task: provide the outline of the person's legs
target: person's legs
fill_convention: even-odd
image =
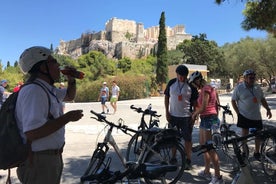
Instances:
[[[249,129],[247,128],[242,128],[242,136],[247,136],[249,133]],[[247,140],[244,140],[243,142],[243,146],[242,147],[243,153],[246,153],[246,146]]]

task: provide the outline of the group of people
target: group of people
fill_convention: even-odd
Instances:
[[[194,72],[188,77],[189,69],[184,65],[179,65],[176,69],[176,78],[170,80],[167,85],[164,93],[165,95],[165,106],[166,118],[169,123],[169,127],[176,127],[180,132],[183,137],[187,159],[185,169],[191,169],[192,141],[192,134],[194,123],[200,117],[199,143],[203,145],[208,141],[212,141],[212,129],[219,126],[220,121],[218,117],[219,111],[218,104],[220,103],[216,89],[203,78],[202,74],[198,71]],[[244,81],[235,87],[231,101],[238,118],[237,126],[242,129],[242,136],[249,134],[249,128],[255,128],[260,131],[263,127],[260,109],[261,104],[267,111],[267,117],[271,119],[272,115],[261,88],[255,84],[256,75],[253,70],[246,70],[243,75],[244,77]],[[210,184],[218,184],[223,183],[223,179],[220,173],[219,158],[214,150],[210,150],[204,154],[204,170],[198,172],[198,175],[210,181]],[[254,156],[257,160],[260,158],[260,141],[256,137]],[[211,161],[214,168],[214,175],[212,175],[210,171],[211,167]]]
[[[25,143],[30,145],[30,151],[28,159],[17,168],[17,174],[18,178],[22,184],[59,184],[60,182],[63,169],[63,162],[62,155],[65,142],[65,124],[80,120],[83,116],[83,110],[72,110],[65,113],[63,103],[65,101],[73,101],[76,95],[76,79],[72,76],[66,74],[67,82],[66,87],[57,87],[53,84],[60,81],[60,66],[56,59],[54,58],[50,49],[39,46],[35,46],[24,50],[19,59],[19,66],[23,73],[29,75],[26,85],[20,90],[16,105],[15,115],[21,136]],[[211,132],[212,124],[219,124],[217,105],[219,101],[215,89],[208,85],[200,72],[194,72],[188,80],[188,68],[184,65],[179,65],[176,70],[177,77],[169,81],[165,91],[165,103],[166,117],[171,127],[177,127],[182,134],[185,141],[185,145],[187,156],[187,169],[191,168],[192,164],[191,158],[192,138],[193,125],[195,120],[200,116],[200,144],[205,144],[206,141],[211,140]],[[262,124],[260,110],[260,103],[266,108],[268,117],[272,116],[263,94],[260,88],[254,84],[255,72],[248,71],[244,73],[245,78],[244,82],[237,86],[233,94],[232,101],[233,107],[238,115],[238,126],[243,129],[243,135],[248,134],[248,128],[253,127],[261,130]],[[211,180],[211,184],[220,183],[223,181],[219,168],[219,159],[215,151],[212,150],[204,154],[205,168],[199,175]],[[103,113],[110,111],[105,103],[109,98],[109,90],[105,81],[99,93],[99,100],[101,101]],[[120,88],[117,86],[116,81],[113,81],[111,96],[110,101],[115,113],[117,109],[116,104],[119,97]],[[210,166],[210,161],[212,161],[215,171],[214,175],[211,179]],[[2,80],[0,88],[2,94],[7,82]],[[257,142],[255,154],[257,156],[259,147]],[[69,67],[70,70],[76,70],[75,68]],[[0,93],[0,103],[2,101]]]
[[[109,109],[106,103],[108,101],[109,97],[110,97],[110,104],[112,106],[113,110],[113,114],[115,114],[117,110],[117,102],[119,98],[120,93],[120,89],[115,80],[114,79],[112,83],[111,98],[110,95],[110,92],[106,82],[103,82],[103,84],[100,90],[99,96],[97,100],[101,102],[102,112],[102,114],[105,114],[105,110],[106,108],[106,112],[109,113]]]

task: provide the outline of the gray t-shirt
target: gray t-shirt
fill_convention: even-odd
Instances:
[[[240,114],[249,119],[254,120],[260,120],[262,119],[260,110],[261,104],[261,99],[265,98],[262,90],[259,85],[255,84],[252,88],[247,88],[247,87],[244,82],[240,84],[234,89],[234,91],[232,96],[232,100],[235,100],[237,103],[238,109]]]

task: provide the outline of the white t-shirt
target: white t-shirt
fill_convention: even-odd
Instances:
[[[113,97],[117,98],[118,96],[118,92],[119,94],[120,88],[116,85],[114,86],[112,86],[112,97]]]
[[[25,86],[20,90],[17,101],[16,108],[16,117],[19,128],[21,132],[21,136],[26,140],[25,132],[38,128],[45,124],[49,119],[48,115],[49,111],[49,99],[50,96],[50,112],[53,117],[57,118],[62,115],[63,115],[62,102],[65,97],[66,93],[66,89],[59,89],[54,87],[50,85],[44,81],[38,79],[37,82],[41,84],[48,89],[45,91],[42,87],[36,84],[29,84]],[[40,151],[50,149],[57,149],[61,148],[64,144],[65,140],[65,127],[58,130],[50,135],[36,140],[32,142],[32,151]],[[49,95],[46,94],[46,91]]]

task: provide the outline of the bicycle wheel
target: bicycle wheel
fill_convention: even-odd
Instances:
[[[235,154],[232,146],[230,145],[225,145],[224,146],[223,141],[230,139],[232,139],[225,136],[226,134],[223,129],[221,133],[216,132],[212,134],[212,137],[213,143],[216,149],[220,162],[220,170],[225,172],[229,172],[238,171],[239,169],[239,164],[235,156]]]
[[[147,164],[157,165],[160,167],[167,167],[165,171],[161,171],[162,169],[156,172],[155,173],[154,169],[149,172],[147,172],[148,175],[144,177],[145,182],[148,184],[164,183],[175,184],[181,177],[184,171],[186,161],[186,157],[185,152],[183,147],[180,143],[176,142],[161,142],[152,147],[154,151],[150,150],[149,151],[145,158],[144,163]],[[169,166],[171,166],[175,169],[168,169]]]
[[[262,167],[264,172],[272,181],[276,181],[276,150],[275,137],[267,137],[262,144],[261,149],[261,159]]]
[[[100,148],[98,147],[94,152],[84,173],[82,177],[80,178],[81,182],[90,181],[102,181],[109,178],[111,176],[110,170],[109,172],[108,167],[110,164],[110,160],[109,158],[106,164],[105,161],[106,155],[106,151],[104,151],[102,147]],[[99,146],[104,146],[102,145],[101,145]]]
[[[126,161],[135,161],[133,162],[137,161],[138,158],[141,152],[143,145],[143,141],[142,137],[143,138],[141,133],[139,132],[137,133],[133,136],[132,137],[129,142],[128,145],[126,153]]]
[[[150,133],[147,133],[137,132],[130,140],[128,144],[127,150],[126,153],[126,161],[132,161],[136,162],[137,161],[140,154],[143,148],[145,142],[147,142],[147,144],[151,145],[150,142],[151,141],[153,141],[153,135],[150,135]]]

